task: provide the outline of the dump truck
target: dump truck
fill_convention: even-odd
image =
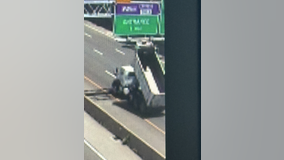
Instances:
[[[152,110],[158,111],[163,111],[165,108],[165,71],[162,63],[157,53],[157,49],[152,42],[146,41],[140,41],[135,45],[136,51],[133,65],[128,65],[122,66],[116,69],[115,73],[116,77],[112,84],[112,88],[114,91],[114,93],[121,94],[125,97],[130,105],[137,109],[142,113],[150,112]]]

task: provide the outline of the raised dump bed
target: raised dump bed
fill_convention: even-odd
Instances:
[[[136,52],[135,61],[134,71],[136,76],[138,80],[143,94],[146,102],[147,106],[158,107],[165,106],[165,80],[164,73],[159,61],[158,57],[155,52],[155,48],[149,44],[145,43],[144,45],[142,44],[137,44],[140,45]]]

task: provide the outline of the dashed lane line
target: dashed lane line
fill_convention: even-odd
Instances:
[[[103,55],[103,53],[95,49],[93,49],[93,51],[101,55]]]
[[[116,48],[116,50],[115,48],[116,52],[121,53],[119,54],[125,55],[125,53],[121,51]]]
[[[106,70],[105,69],[105,73],[106,73],[111,76],[111,77],[116,78],[116,76],[110,72]]]

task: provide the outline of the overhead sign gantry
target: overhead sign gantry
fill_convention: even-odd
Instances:
[[[115,2],[114,0],[84,0],[84,18],[112,18],[114,12],[113,11],[114,6]]]

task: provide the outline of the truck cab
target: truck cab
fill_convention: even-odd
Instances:
[[[112,86],[115,91],[119,93],[123,93],[125,97],[126,96],[127,96],[129,92],[129,87],[136,79],[134,71],[134,68],[132,66],[128,65],[129,66],[121,66],[120,68],[116,68],[116,73],[115,71],[116,79],[114,81]]]

